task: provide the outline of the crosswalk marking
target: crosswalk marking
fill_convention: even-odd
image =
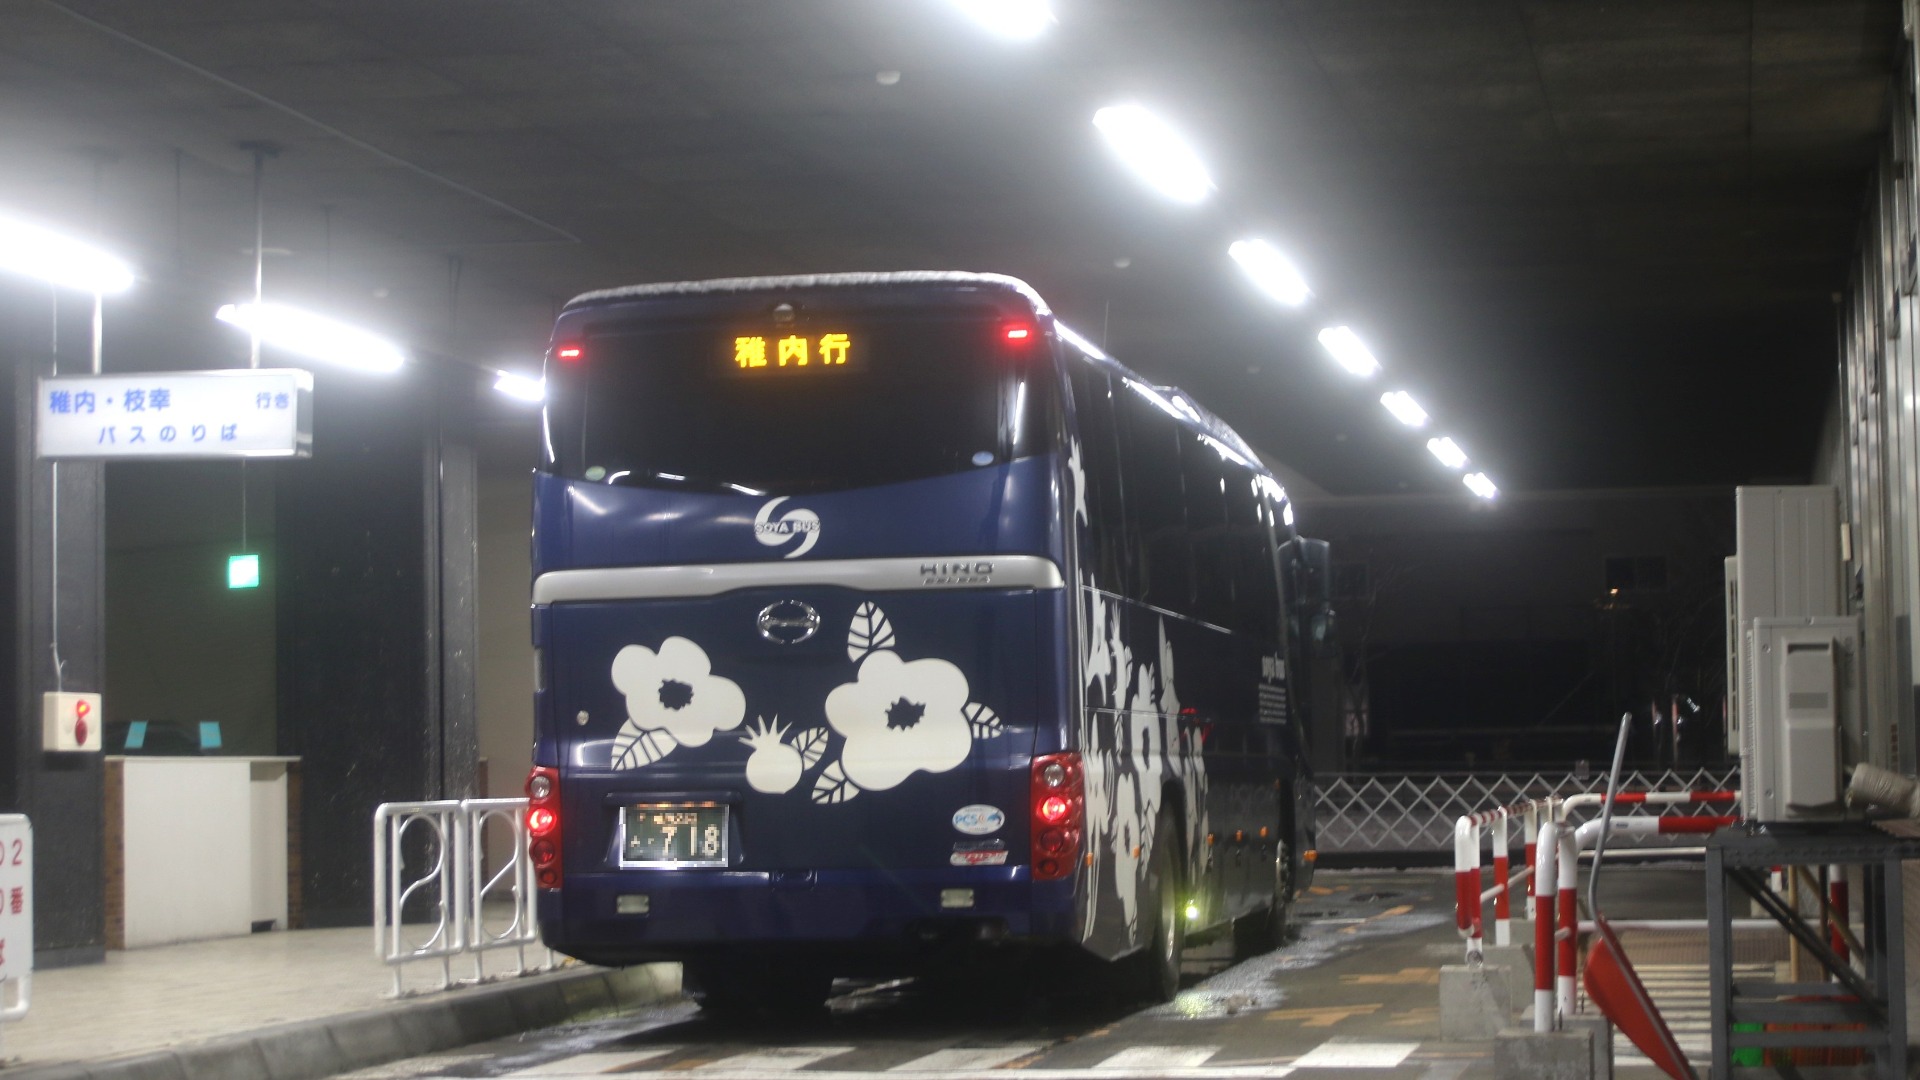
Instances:
[[[922,1078],[942,1080],[1282,1080],[1294,1072],[1292,1065],[1197,1065],[1189,1068],[1161,1067],[1123,1068],[957,1068],[946,1072],[922,1072]],[[873,1080],[878,1076],[891,1076],[891,1072],[859,1072],[837,1068],[810,1068],[796,1075],[805,1080]],[[729,1068],[712,1072],[700,1067],[688,1073],[704,1080],[762,1080],[763,1074],[742,1068]],[[667,1070],[641,1070],[621,1073],[658,1079],[675,1073]]]
[[[1707,1063],[1711,1057],[1712,1029],[1710,972],[1705,964],[1636,964],[1636,972],[1669,1028],[1682,1052],[1697,1066]],[[1617,1030],[1613,1039],[1616,1066],[1652,1066],[1652,1062],[1622,1033]],[[1735,980],[1772,979],[1775,973],[1772,963],[1735,964],[1731,975]]]
[[[1135,1046],[1122,1051],[1100,1062],[1096,1069],[1172,1069],[1191,1068],[1205,1064],[1220,1048],[1216,1046]]]
[[[698,1072],[754,1073],[797,1071],[829,1058],[852,1052],[855,1047],[840,1046],[836,1047],[789,1047],[767,1048],[735,1055],[704,1064],[691,1071]]]
[[[995,1068],[1032,1054],[1044,1048],[1042,1044],[976,1048],[945,1048],[892,1067],[889,1072],[931,1072]]]
[[[653,1047],[585,1052],[504,1074],[510,1077],[585,1077],[634,1074],[659,1080],[675,1075],[699,1076],[702,1080],[759,1080],[770,1073],[801,1073],[806,1080],[871,1080],[885,1072],[910,1080],[1111,1080],[1131,1074],[1155,1077],[1159,1080],[1283,1080],[1300,1069],[1388,1069],[1402,1065],[1420,1046],[1415,1042],[1375,1042],[1338,1037],[1322,1044],[1287,1066],[1270,1062],[1208,1065],[1222,1048],[1212,1045],[1154,1045],[1126,1047],[1091,1066],[1070,1068],[1008,1067],[1047,1050],[1047,1044],[1021,1044],[990,1047],[946,1047],[881,1070],[833,1069],[831,1059],[858,1049],[850,1046],[762,1047],[707,1061],[662,1062],[683,1051],[681,1047]]]
[[[1322,1044],[1295,1061],[1295,1069],[1320,1068],[1361,1068],[1376,1069],[1395,1068],[1417,1049],[1418,1044],[1411,1042],[1370,1042],[1336,1039]]]
[[[678,1047],[656,1047],[643,1050],[601,1051],[582,1053],[504,1074],[509,1077],[588,1075],[602,1074],[666,1056],[677,1051]]]

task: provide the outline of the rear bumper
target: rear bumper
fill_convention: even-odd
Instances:
[[[1066,942],[1073,938],[1073,882],[1030,882],[1026,866],[881,871],[845,870],[777,874],[715,870],[639,870],[568,875],[565,890],[542,890],[538,897],[539,923],[547,946],[592,962],[625,963],[684,957],[740,946],[774,949],[793,947],[882,952],[919,950],[960,939]],[[971,907],[943,906],[943,890],[971,889]],[[645,896],[645,914],[619,912],[621,896]]]

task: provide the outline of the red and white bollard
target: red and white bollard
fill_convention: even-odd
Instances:
[[[1471,963],[1484,955],[1481,921],[1480,852],[1477,824],[1471,816],[1460,818],[1455,827],[1456,927],[1467,940],[1467,958]]]
[[[1534,1032],[1539,1033],[1551,1032],[1554,1027],[1555,944],[1554,917],[1559,843],[1556,824],[1551,816],[1539,829],[1534,866],[1535,938],[1534,961]]]
[[[1495,884],[1497,891],[1495,895],[1495,942],[1499,947],[1511,944],[1510,920],[1511,914],[1510,896],[1510,855],[1509,844],[1510,820],[1503,814],[1493,824],[1493,860]]]
[[[1578,913],[1577,894],[1579,860],[1572,831],[1560,828],[1556,833],[1558,852],[1558,907],[1555,930],[1556,950],[1556,988],[1559,1016],[1571,1015],[1574,1005],[1576,990]]]

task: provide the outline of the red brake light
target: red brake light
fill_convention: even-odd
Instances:
[[[1083,761],[1077,752],[1036,756],[1032,761],[1030,777],[1030,824],[1032,878],[1037,881],[1059,880],[1071,877],[1079,860],[1085,810]]]
[[[1025,344],[1034,338],[1035,332],[1033,325],[1020,322],[1006,323],[1002,330],[1004,340],[1011,343]]]
[[[526,785],[528,804],[525,820],[529,840],[528,853],[533,864],[538,888],[559,888],[562,880],[560,800],[560,776],[557,769],[536,766],[529,773]]]
[[[577,344],[563,344],[556,347],[554,351],[556,358],[563,361],[578,361],[583,357],[584,353],[583,347]]]

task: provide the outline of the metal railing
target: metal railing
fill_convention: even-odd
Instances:
[[[441,990],[454,986],[453,961],[456,956],[470,955],[474,969],[470,982],[486,981],[485,953],[512,948],[516,963],[509,976],[552,969],[554,955],[539,944],[531,861],[527,853],[524,797],[381,804],[374,813],[374,926],[376,955],[394,970],[394,996],[403,994],[403,966],[409,962],[439,961]],[[512,856],[489,874],[486,856],[488,838],[505,829]],[[526,959],[529,947],[535,947],[543,959],[531,969]]]
[[[1333,774],[1320,777],[1317,796],[1318,850],[1323,854],[1438,854],[1453,850],[1455,824],[1460,818],[1546,798],[1560,799],[1605,789],[1606,775],[1597,772],[1584,778],[1571,773],[1534,772],[1518,774],[1451,773],[1443,774]],[[1639,790],[1738,789],[1738,767],[1652,773],[1634,772],[1623,778],[1623,784]],[[1632,813],[1679,811],[1678,807],[1633,807]]]

